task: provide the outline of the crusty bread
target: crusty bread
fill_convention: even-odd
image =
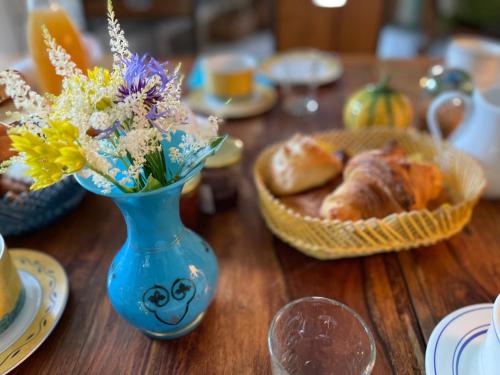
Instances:
[[[341,161],[329,150],[314,139],[308,136],[297,134],[276,151],[272,157],[269,176],[269,186],[272,192],[277,195],[287,195],[299,193],[315,187],[321,186],[341,173],[343,165]]]

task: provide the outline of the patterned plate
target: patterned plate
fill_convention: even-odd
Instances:
[[[63,313],[67,300],[69,288],[67,277],[63,268],[55,259],[48,255],[37,251],[25,249],[11,249],[10,251],[14,264],[19,271],[26,295],[25,304],[16,319],[8,329],[0,335],[0,374],[6,374],[25,360],[42,344],[52,331]]]
[[[478,304],[462,308],[455,311],[443,318],[433,331],[429,340],[426,351],[425,366],[427,375],[484,375],[479,365],[479,351],[480,345],[486,337],[487,331],[492,319],[493,304]]]

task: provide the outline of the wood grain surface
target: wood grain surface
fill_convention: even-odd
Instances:
[[[500,201],[481,201],[466,229],[449,240],[430,247],[360,258],[331,261],[319,261],[306,257],[274,237],[266,227],[259,213],[251,172],[256,155],[266,146],[300,131],[307,133],[341,126],[341,110],[346,96],[364,84],[376,80],[381,72],[391,72],[395,86],[410,95],[415,105],[420,106],[418,80],[433,62],[426,60],[379,62],[372,57],[347,57],[343,58],[345,73],[339,81],[319,89],[320,107],[318,113],[308,118],[292,118],[283,113],[279,105],[264,116],[225,124],[223,131],[245,140],[245,151],[238,204],[234,209],[202,219],[198,231],[214,248],[220,264],[220,282],[216,297],[200,327],[188,336],[170,342],[152,341],[123,321],[112,309],[106,294],[106,275],[113,256],[126,237],[124,222],[118,210],[109,199],[89,194],[76,210],[53,225],[21,238],[7,238],[7,246],[34,248],[51,254],[64,265],[70,280],[70,298],[64,315],[51,336],[14,374],[271,374],[266,341],[268,328],[274,313],[287,302],[303,296],[318,295],[336,299],[347,304],[360,313],[372,329],[377,343],[377,359],[373,374],[423,374],[426,343],[434,327],[442,317],[455,309],[469,304],[491,302],[500,291]]]

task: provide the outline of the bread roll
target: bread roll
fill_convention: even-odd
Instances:
[[[342,170],[343,166],[341,161],[329,150],[329,146],[321,144],[311,137],[297,134],[276,151],[272,157],[269,178],[269,186],[272,192],[277,195],[288,195],[298,193],[324,184],[339,174]]]

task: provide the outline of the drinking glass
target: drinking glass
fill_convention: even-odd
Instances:
[[[315,113],[319,109],[319,104],[317,98],[317,85],[312,83],[307,85],[287,84],[289,83],[283,85],[283,90],[284,96],[282,105],[285,112],[293,116],[300,117]]]
[[[282,78],[281,82],[281,86],[284,94],[282,106],[284,111],[290,115],[300,117],[309,115],[315,113],[319,107],[319,103],[317,97],[318,86],[319,86],[318,78],[321,66],[321,62],[315,50],[311,50],[309,54],[305,55],[301,60],[296,61],[293,59],[282,64],[279,73]]]
[[[370,374],[375,363],[376,353],[375,341],[366,324],[357,313],[347,306],[337,301],[321,297],[307,297],[288,303],[276,314],[271,324],[268,337],[268,344],[271,358],[273,375],[324,375],[328,374],[343,375],[366,375]]]
[[[27,0],[28,18],[28,25],[27,36],[30,53],[35,65],[42,90],[56,95],[60,94],[62,78],[56,74],[56,70],[50,62],[46,47],[42,30],[42,26],[46,26],[50,33],[57,43],[62,46],[71,57],[73,62],[85,73],[89,67],[87,53],[79,33],[74,23],[64,9],[62,8],[57,0]]]

